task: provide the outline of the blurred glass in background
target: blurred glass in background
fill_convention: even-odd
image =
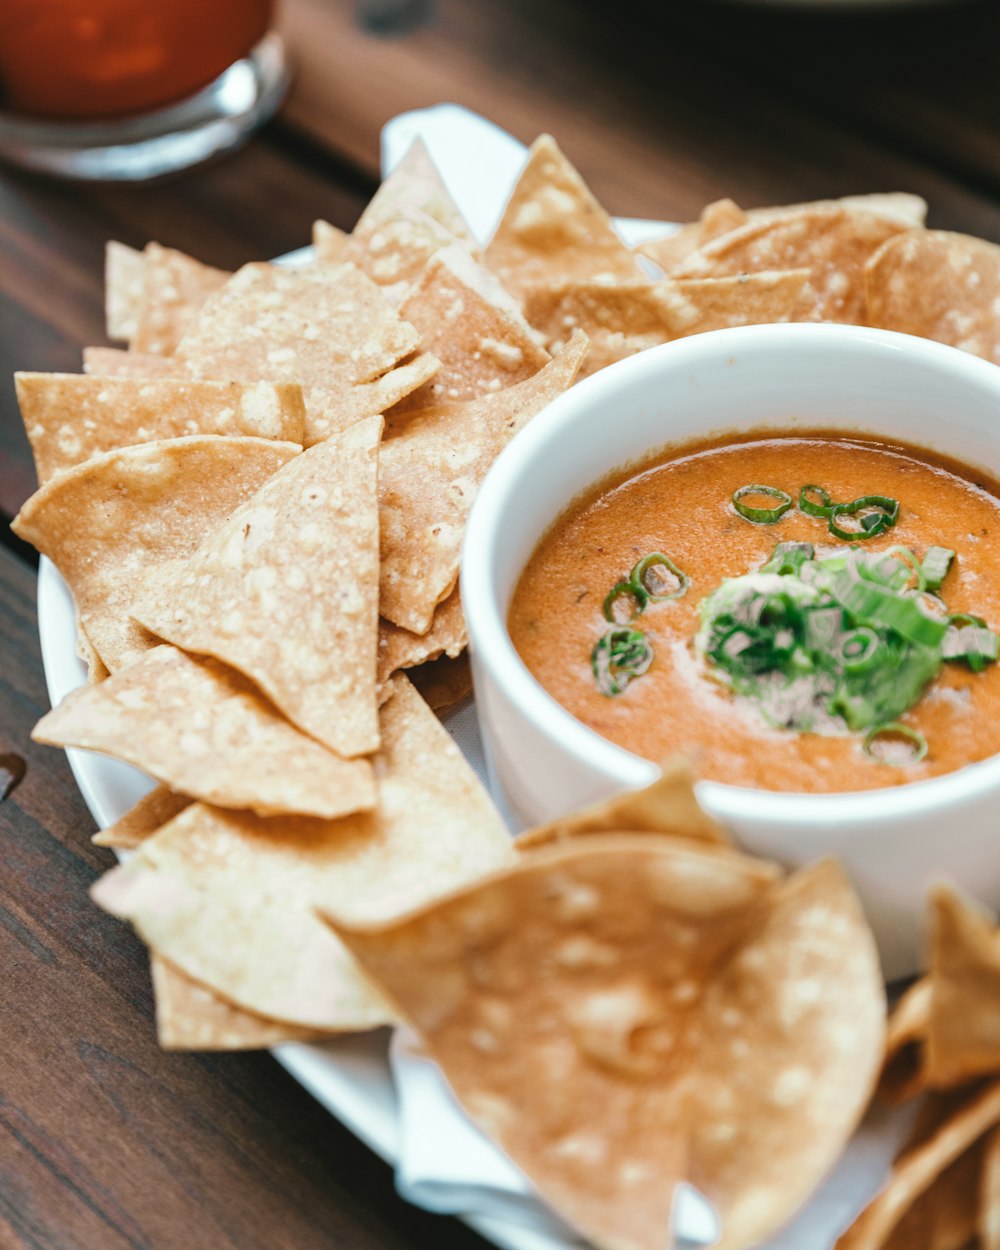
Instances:
[[[288,70],[282,41],[271,29],[274,0],[0,0],[0,157],[37,170],[83,179],[140,180],[176,171],[236,146],[277,109],[288,86]]]

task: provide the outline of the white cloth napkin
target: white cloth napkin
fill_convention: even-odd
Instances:
[[[408,1201],[433,1212],[457,1215],[476,1213],[528,1227],[549,1239],[554,1250],[582,1246],[581,1238],[544,1205],[523,1173],[473,1125],[458,1103],[437,1065],[425,1056],[414,1033],[402,1027],[395,1032],[390,1049],[390,1061],[398,1099],[399,1125],[399,1156],[395,1175],[397,1191]],[[708,1203],[686,1184],[679,1189],[674,1208],[673,1224],[678,1250],[688,1250],[711,1245],[718,1237],[717,1219]]]

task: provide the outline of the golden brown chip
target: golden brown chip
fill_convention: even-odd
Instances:
[[[534,287],[549,285],[556,281],[644,281],[644,275],[633,253],[621,242],[609,218],[550,135],[542,135],[532,145],[526,163],[486,253],[487,262],[510,292],[521,298]]]
[[[519,851],[586,834],[626,832],[631,833],[652,833],[729,846],[731,841],[721,826],[701,808],[695,796],[693,771],[685,760],[666,761],[656,782],[640,790],[626,791],[569,815],[528,830],[517,837],[515,843]]]
[[[942,231],[917,231],[889,239],[871,259],[866,270],[869,325],[937,340],[1000,364],[1000,246],[970,236]]]
[[[127,613],[144,575],[172,560],[182,559],[194,552],[200,540],[301,450],[296,444],[242,437],[193,436],[108,451],[56,476],[29,499],[12,525],[18,534],[55,562],[71,589],[86,635],[109,670],[115,672],[155,643]]]
[[[454,244],[441,250],[429,261],[400,309],[400,315],[419,331],[424,346],[442,362],[440,371],[429,385],[407,397],[407,408],[429,403],[468,400],[516,384],[534,375],[550,358],[516,303],[492,273],[477,262],[462,246]]]
[[[691,278],[732,276],[763,271],[783,271],[808,268],[815,302],[810,319],[865,324],[867,319],[864,269],[868,260],[889,239],[905,231],[906,227],[885,216],[862,209],[834,205],[803,208],[750,222],[705,244],[676,269],[675,276]]]
[[[345,758],[369,753],[379,746],[375,690],[378,629],[379,519],[377,484],[382,417],[371,417],[304,452],[217,527],[187,561],[147,580],[131,609],[136,620],[156,635],[188,651],[211,656],[249,677],[295,725]]]
[[[749,220],[760,220],[799,212],[803,210],[844,208],[861,210],[885,217],[907,228],[921,228],[925,223],[928,207],[927,202],[920,196],[905,192],[890,192],[850,195],[831,200],[823,200],[751,209],[748,214]]]
[[[266,264],[246,265],[204,305],[190,333],[178,344],[177,355],[194,377],[242,381],[260,380],[301,383],[305,393],[307,412],[307,446],[337,431],[331,427],[330,413],[345,405],[345,393],[391,379],[391,372],[420,346],[418,331],[400,319],[375,285],[355,265],[319,265],[302,268],[282,268]],[[414,384],[425,380],[418,371]]]
[[[302,443],[305,413],[299,387],[264,383],[186,382],[158,379],[143,380],[56,373],[16,373],[15,378],[18,403],[32,449],[40,485],[57,472],[118,447],[197,434],[244,435]]]
[[[535,288],[526,298],[526,318],[541,331],[550,349],[557,351],[571,332],[582,328],[591,340],[591,348],[581,373],[586,376],[637,352],[689,335],[737,325],[769,323],[803,319],[812,305],[808,269],[779,272],[764,272],[724,278],[671,280],[617,285],[594,283],[571,283],[545,288]]]
[[[648,835],[572,839],[522,856],[512,866],[388,926],[361,928],[334,916],[336,928],[360,962],[416,1028],[470,1116],[504,1149],[563,1217],[601,1247],[658,1250],[667,1244],[673,1188],[687,1170],[687,1081],[698,1045],[690,1025],[707,977],[746,935],[756,906],[774,890],[775,870],[730,852]]]
[[[518,430],[572,384],[587,350],[586,335],[575,335],[563,351],[534,376],[517,385],[466,403],[437,405],[418,411],[400,432],[383,445],[380,467],[379,498],[381,561],[379,610],[384,618],[413,633],[424,634],[430,629],[435,608],[454,590],[458,575],[460,550],[467,516],[475,495],[491,464]]]
[[[858,1218],[836,1243],[836,1250],[882,1250],[906,1213],[946,1170],[958,1160],[976,1141],[1000,1122],[1000,1082],[994,1082],[970,1094],[962,1107],[946,1121],[922,1144],[904,1153],[897,1162],[886,1185]]]
[[[145,843],[126,864],[104,877],[93,890],[96,900],[112,913],[130,919],[155,951],[232,1002],[254,1012],[307,1027],[339,1031],[375,1027],[392,1019],[391,1009],[358,970],[334,934],[314,916],[313,907],[344,908],[363,918],[386,920],[512,860],[511,842],[489,798],[451,739],[405,678],[396,678],[394,692],[382,710],[383,748],[377,762],[381,797],[376,811],[328,822],[298,818],[265,819],[195,804]]]
[[[408,675],[423,699],[436,714],[441,716],[472,695],[473,689],[470,665],[467,654],[454,659],[444,656],[409,670]]]
[[[115,241],[109,241],[106,246],[105,257],[105,302],[106,332],[109,338],[128,342],[135,334],[142,300],[145,271],[143,254],[137,250]]]
[[[416,138],[403,158],[381,185],[359,219],[354,234],[369,238],[386,222],[406,217],[412,213],[424,214],[444,229],[452,240],[465,243],[470,250],[475,250],[475,243],[463,216],[448,191],[422,139]]]
[[[926,1042],[930,1024],[932,989],[929,979],[925,978],[912,985],[899,1001],[890,1016],[884,1061],[879,1087],[880,1096],[890,1103],[906,1101],[922,1091],[926,1085]]]
[[[468,643],[468,635],[458,587],[435,608],[430,628],[426,634],[419,635],[403,629],[381,618],[379,624],[378,661],[378,681],[381,688],[396,671],[412,669],[441,657],[454,659],[461,655]]]
[[[266,1048],[291,1041],[319,1041],[331,1035],[321,1031],[300,1027],[246,1011],[228,1002],[206,986],[201,985],[161,957],[153,955],[150,961],[155,998],[157,1034],[160,1046],[168,1050],[246,1050]]]
[[[747,215],[732,199],[722,199],[706,206],[697,222],[686,224],[672,234],[641,244],[636,250],[656,263],[668,276],[680,264],[706,242],[746,223],[748,219]]]
[[[131,850],[189,806],[192,800],[189,796],[175,792],[165,785],[159,785],[141,799],[116,822],[107,828],[99,831],[92,838],[93,844],[118,850]]]
[[[977,1076],[1000,1072],[1000,934],[991,918],[952,888],[940,885],[931,893],[932,933],[929,979],[932,987],[931,1007],[926,1050],[927,1082],[938,1089],[961,1084]]]
[[[137,312],[136,326],[130,345],[135,351],[164,356],[172,355],[208,297],[223,286],[231,276],[228,272],[208,266],[179,251],[151,242],[143,251],[143,283],[142,296]]]
[[[99,683],[108,677],[109,671],[94,648],[84,629],[78,623],[76,648],[77,654],[87,665],[87,684],[91,685]]]
[[[189,378],[186,368],[172,357],[162,357],[147,353],[141,353],[99,346],[83,348],[83,373],[110,377],[143,379],[154,378]]]
[[[343,263],[347,259],[345,253],[350,236],[338,228],[323,220],[318,220],[313,224],[312,237],[317,262],[338,264]]]
[[[698,1056],[689,1074],[691,1130],[690,1181],[714,1207],[723,1228],[718,1247],[728,1250],[764,1242],[813,1191],[840,1155],[867,1108],[880,1065],[885,1031],[885,995],[876,946],[854,891],[838,864],[828,859],[791,877],[758,915],[756,927],[707,988],[699,1016]]]
[[[100,685],[77,689],[37,724],[32,735],[35,741],[102,752],[130,763],[176,790],[216,806],[251,809],[261,816],[293,813],[330,819],[375,806],[377,790],[368,760],[344,760],[295,728],[239,674],[211,660],[198,660],[172,647],[159,645]]]

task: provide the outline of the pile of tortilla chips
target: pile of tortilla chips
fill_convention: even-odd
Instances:
[[[890,1102],[902,1102],[927,1093],[910,1139],[883,1189],[839,1241],[837,1250],[964,1250],[968,1245],[990,1250],[1000,1246],[1000,933],[993,918],[952,888],[939,885],[931,895],[931,934],[929,972],[899,1002],[890,1021],[880,1092]]]
[[[350,235],[317,222],[313,261],[295,269],[257,262],[230,275],[154,243],[141,252],[113,243],[107,251],[108,334],[128,346],[86,348],[83,375],[19,374],[18,393],[40,480],[14,527],[57,565],[73,594],[89,681],[38,724],[38,740],[103,752],[145,770],[157,787],[95,841],[134,853],[94,887],[99,904],[131,922],[151,948],[160,1042],[174,1048],[251,1048],[411,1020],[466,1107],[571,1223],[609,1250],[665,1245],[675,1184],[689,1179],[719,1210],[727,1248],[752,1244],[781,1224],[828,1170],[864,1111],[883,1046],[884,1000],[872,938],[842,873],[830,862],[791,877],[737,853],[697,805],[686,773],[511,841],[490,799],[434,715],[469,691],[458,562],[468,512],[489,466],[518,430],[581,376],[652,345],[716,327],[785,320],[865,320],[944,338],[990,355],[997,308],[960,303],[997,294],[993,252],[922,230],[924,203],[902,194],[745,212],[726,200],[669,238],[630,250],[551,138],[535,144],[492,241],[480,250],[419,143],[377,193]],[[912,300],[907,282],[927,287],[929,266],[940,298]]]

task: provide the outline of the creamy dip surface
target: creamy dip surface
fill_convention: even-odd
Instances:
[[[773,727],[750,701],[734,694],[695,650],[700,604],[724,580],[752,572],[768,560],[777,543],[806,542],[825,554],[852,548],[829,534],[826,521],[791,508],[776,524],[755,524],[736,513],[731,496],[746,484],[767,484],[797,499],[804,484],[821,484],[837,502],[876,494],[900,501],[896,526],[856,546],[868,554],[903,545],[921,557],[931,545],[950,548],[957,554],[939,591],[950,613],[974,613],[995,630],[1000,624],[1000,500],[997,485],[971,470],[915,449],[839,435],[758,436],[675,448],[645,466],[609,478],[566,510],[539,544],[516,587],[509,613],[509,630],[516,649],[539,683],[579,720],[618,745],[655,761],[680,752],[689,755],[700,777],[775,790],[806,792],[854,791],[896,785],[945,773],[1000,752],[1000,665],[989,664],[977,674],[964,663],[947,662],[924,694],[899,720],[925,737],[928,754],[918,762],[890,763],[875,759],[862,748],[862,733],[798,732]],[[601,610],[607,594],[651,551],[666,554],[691,581],[682,598],[650,605],[634,623],[651,642],[655,658],[647,671],[614,697],[599,691],[590,659],[596,643],[610,627]]]

